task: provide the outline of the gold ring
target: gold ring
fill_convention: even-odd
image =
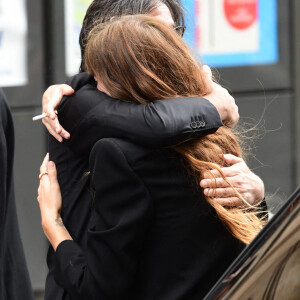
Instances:
[[[39,180],[41,180],[41,179],[44,175],[48,175],[48,174],[47,170],[46,172],[43,172],[39,174]]]

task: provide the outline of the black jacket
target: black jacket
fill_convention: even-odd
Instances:
[[[61,144],[51,137],[49,139],[49,147],[50,159],[56,163],[58,171],[58,177],[63,197],[62,218],[72,237],[82,248],[86,249],[87,230],[91,212],[90,205],[91,193],[89,187],[88,176],[84,176],[85,172],[89,171],[88,162],[89,153],[95,142],[99,139],[107,137],[121,137],[148,147],[155,148],[170,145],[197,135],[204,135],[215,131],[222,123],[218,113],[214,106],[204,99],[198,98],[174,99],[159,101],[146,105],[127,103],[111,98],[96,89],[94,81],[89,78],[85,72],[74,77],[68,82],[77,91],[74,95],[64,100],[59,108],[58,113],[60,123],[71,133],[71,139]],[[56,284],[53,277],[55,266],[53,250],[50,246],[47,259],[49,270],[46,283],[46,300],[63,299],[68,299],[67,293]]]
[[[92,183],[95,194],[93,201],[94,209],[89,227],[87,239],[87,249],[83,250],[75,241],[64,241],[57,247],[55,277],[56,281],[70,293],[72,299],[131,299],[150,300],[202,299],[209,290],[240,252],[244,246],[229,233],[206,201],[195,179],[190,177],[178,154],[171,150],[151,150],[123,140],[110,138],[99,141],[92,150],[90,161]]]
[[[0,89],[0,158],[1,162],[0,169],[0,300],[6,300],[33,299],[31,285],[27,268],[18,226],[15,201],[13,178],[14,139],[14,131],[12,117],[2,89]]]

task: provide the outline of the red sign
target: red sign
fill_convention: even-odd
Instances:
[[[224,0],[224,9],[226,18],[230,25],[239,30],[242,30],[246,29],[252,25],[257,20],[258,16],[258,0]]]

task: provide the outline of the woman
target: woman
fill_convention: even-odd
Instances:
[[[241,157],[241,150],[233,133],[227,128],[221,128],[214,134],[164,150],[150,150],[121,139],[103,139],[94,146],[90,156],[91,180],[95,193],[93,200],[94,212],[89,226],[87,250],[83,251],[73,240],[60,219],[61,196],[56,178],[55,165],[46,158],[41,167],[41,182],[38,199],[40,204],[43,230],[56,252],[56,281],[75,299],[201,299],[208,291],[246,244],[250,242],[261,228],[262,222],[255,216],[255,208],[249,205],[246,209],[225,209],[212,201],[214,208],[209,204],[210,198],[205,196],[198,186],[199,179],[212,168],[220,169],[225,164],[222,154],[230,153]],[[85,65],[90,75],[95,77],[98,89],[113,97],[126,101],[134,99],[139,103],[147,103],[159,99],[200,96],[208,92],[201,69],[189,52],[181,38],[171,29],[158,20],[144,16],[126,16],[98,26],[92,32],[86,49]]]

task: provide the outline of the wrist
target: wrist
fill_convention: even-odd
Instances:
[[[256,175],[257,179],[257,192],[256,203],[259,203],[264,200],[265,196],[265,191],[264,184],[262,180],[259,176]]]
[[[64,225],[61,216],[58,214],[47,214],[42,221],[42,225],[44,232],[44,233],[51,244],[55,252],[57,247],[62,241],[67,240],[72,240],[72,238],[67,230]]]
[[[53,226],[53,220],[60,219],[61,219],[60,213],[59,212],[54,210],[55,211],[47,211],[44,213],[42,212],[41,216],[41,220],[43,229],[47,228],[47,227],[51,226],[51,223]]]

